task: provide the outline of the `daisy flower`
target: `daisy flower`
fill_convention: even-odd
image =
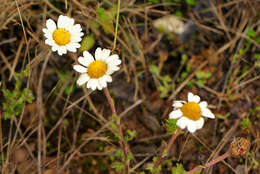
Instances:
[[[46,44],[51,46],[53,52],[58,51],[59,56],[67,53],[67,50],[72,52],[76,52],[76,49],[80,47],[80,46],[79,42],[83,39],[80,38],[84,35],[83,33],[80,24],[75,24],[74,26],[74,19],[70,18],[66,16],[60,15],[58,19],[57,25],[56,27],[56,23],[51,19],[46,20],[46,27],[48,28],[43,28],[42,30],[44,33],[44,35],[47,39],[45,41]]]
[[[83,51],[83,57],[78,57],[78,62],[82,65],[74,65],[73,67],[77,72],[81,73],[78,80],[77,79],[77,84],[81,86],[82,85],[87,82],[87,88],[91,88],[93,90],[97,89],[100,90],[106,87],[107,86],[107,82],[112,82],[112,79],[111,74],[119,69],[118,65],[122,64],[120,59],[118,55],[116,54],[110,55],[111,50],[105,49],[97,48],[95,52],[95,58],[87,51]]]
[[[182,101],[174,101],[173,105],[174,109],[169,115],[169,118],[174,119],[178,119],[177,123],[177,126],[184,130],[187,126],[187,128],[189,132],[193,133],[197,130],[202,128],[204,123],[204,117],[210,118],[214,119],[215,117],[213,113],[207,108],[208,105],[206,101],[204,101],[200,102],[200,97],[189,92],[188,95],[188,102]]]

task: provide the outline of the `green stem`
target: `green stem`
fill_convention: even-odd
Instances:
[[[129,172],[129,163],[127,159],[128,155],[128,150],[127,145],[124,140],[123,132],[121,126],[120,121],[116,120],[116,123],[117,129],[120,135],[120,144],[122,149],[124,153],[125,161],[125,174],[128,174]],[[103,89],[105,95],[112,111],[113,115],[117,118],[118,118],[117,112],[116,111],[115,106],[112,100],[112,98],[107,87]]]
[[[116,23],[115,34],[113,45],[113,51],[116,47],[117,36],[118,30],[119,20],[120,6],[121,0],[118,0],[117,9]]]
[[[163,158],[164,154],[168,154],[168,151],[169,153],[171,147],[175,140],[178,136],[180,134],[181,130],[182,129],[178,128],[175,133],[176,134],[173,134],[167,145],[166,149],[163,151],[158,159],[155,163],[153,167],[153,169],[156,169],[160,163]]]

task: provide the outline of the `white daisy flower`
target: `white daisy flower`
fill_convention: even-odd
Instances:
[[[214,119],[215,117],[213,113],[207,108],[207,102],[205,101],[200,102],[200,97],[189,92],[188,95],[188,102],[184,101],[174,101],[173,105],[174,109],[169,115],[169,118],[174,119],[178,119],[177,123],[177,126],[184,130],[187,126],[187,128],[189,132],[193,133],[197,130],[202,128],[204,123],[204,118],[201,116]]]
[[[77,82],[78,85],[82,85],[87,82],[87,88],[91,88],[93,90],[97,89],[100,90],[106,87],[107,87],[107,82],[112,82],[112,79],[111,74],[115,71],[119,70],[118,64],[119,65],[121,64],[121,60],[120,60],[118,55],[116,54],[110,55],[111,50],[105,49],[97,48],[95,52],[95,60],[93,57],[88,51],[84,51],[83,53],[83,57],[78,57],[78,62],[82,65],[74,65],[73,67],[77,72],[81,73]]]
[[[80,46],[79,42],[83,39],[81,37],[84,35],[81,28],[80,24],[75,24],[74,26],[74,19],[70,18],[66,16],[60,15],[58,19],[57,25],[56,27],[56,23],[51,19],[46,20],[46,27],[48,28],[43,28],[42,31],[44,32],[44,36],[48,39],[45,40],[45,44],[52,46],[52,50],[53,52],[58,51],[59,56],[67,53],[67,50],[72,52],[76,52],[76,49],[80,47]]]

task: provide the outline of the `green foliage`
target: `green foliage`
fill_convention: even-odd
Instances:
[[[129,130],[127,130],[128,135],[126,136],[125,137],[125,141],[127,142],[133,140],[136,136],[136,131],[134,130],[135,131]]]
[[[161,171],[162,167],[162,166],[160,163],[157,168],[154,169],[154,165],[158,159],[158,157],[153,157],[153,164],[148,165],[146,169],[147,170],[149,170],[152,174],[159,173]]]
[[[148,0],[149,3],[155,4],[159,4],[160,2],[160,0]]]
[[[123,171],[125,168],[125,164],[122,159],[126,158],[124,156],[124,152],[120,149],[116,151],[113,153],[114,154],[110,156],[110,160],[113,162],[112,167],[114,169],[118,172]],[[125,159],[125,161],[130,163],[130,162],[133,158],[133,156],[130,152],[127,157],[127,159]]]
[[[118,172],[123,171],[125,167],[124,163],[120,162],[114,162],[116,163],[112,164],[112,168],[116,170]]]
[[[251,125],[251,121],[247,118],[243,118],[241,124],[242,128],[245,129],[249,129]]]
[[[165,126],[166,124],[167,133],[170,134],[175,134],[175,133],[178,128],[177,124],[176,124],[178,119],[167,119],[166,122]]]
[[[176,11],[175,14],[175,16],[179,17],[183,17],[182,12],[180,11]]]
[[[22,89],[21,87],[23,78],[28,76],[29,74],[29,68],[28,68],[26,69],[20,73],[15,73],[15,76],[17,79],[15,83],[15,87],[14,90],[4,89],[2,89],[3,94],[5,99],[4,100],[2,104],[3,110],[4,110],[3,117],[4,119],[8,119],[12,117],[13,116],[17,116],[21,114],[22,110],[23,109],[26,102],[31,104],[34,99],[33,92],[28,89],[24,88]]]
[[[192,6],[196,5],[196,0],[185,0],[185,1],[187,4]]]
[[[114,7],[112,8],[111,8],[107,10],[103,8],[98,8],[97,11],[98,16],[97,17],[98,20],[106,34],[112,34],[114,33],[114,29],[113,20],[115,16],[116,12],[116,8]]]
[[[80,51],[84,52],[82,51],[88,51],[89,50],[94,46],[95,42],[94,36],[95,35],[91,34],[87,36],[83,38],[83,39],[81,43]]]
[[[196,79],[197,77],[196,83],[199,87],[203,87],[206,83],[206,80],[210,78],[211,77],[211,73],[207,73],[202,71],[198,71],[195,75]]]
[[[253,38],[256,37],[256,32],[251,28],[249,28],[246,33],[247,35],[248,36]]]
[[[254,29],[250,28],[248,28],[246,34],[247,36],[251,38],[259,44],[260,42],[260,37],[258,36],[257,35],[256,31]],[[247,39],[248,43],[250,43],[249,39],[248,41]]]
[[[183,164],[177,164],[177,166],[173,168],[172,169],[172,174],[186,174],[186,172],[182,165]]]
[[[150,72],[156,76],[160,81],[161,83],[157,88],[160,93],[160,97],[163,98],[168,97],[169,92],[171,91],[173,87],[172,84],[172,80],[169,75],[165,75],[163,76],[159,74],[159,70],[157,66],[153,65],[150,65],[149,68]]]
[[[224,120],[225,119],[229,117],[230,115],[229,111],[228,113],[224,114],[226,115],[216,114],[216,118]]]

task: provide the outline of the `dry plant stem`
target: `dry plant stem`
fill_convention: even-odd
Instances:
[[[120,121],[117,121],[116,119],[116,123],[117,129],[120,135],[120,145],[124,153],[125,161],[125,170],[126,172],[124,173],[128,174],[129,172],[129,162],[127,160],[128,154],[128,150],[125,142],[124,139],[123,133],[121,128]],[[115,106],[112,100],[112,98],[107,87],[103,90],[104,92],[106,97],[112,111],[112,113],[117,119],[118,117],[116,111]]]
[[[176,138],[177,138],[180,133],[181,129],[179,127],[176,131],[176,133],[172,135],[170,140],[169,141],[166,148],[163,153],[161,153],[160,157],[158,159],[155,163],[153,167],[153,169],[156,169],[160,163],[164,155],[165,152],[167,154],[169,151]]]
[[[226,152],[226,153],[213,160],[209,162],[204,165],[206,169],[207,168],[208,168],[221,161],[230,156],[230,152]],[[187,174],[192,174],[201,169],[203,168],[199,166],[198,166],[194,168],[193,169],[187,172]]]

